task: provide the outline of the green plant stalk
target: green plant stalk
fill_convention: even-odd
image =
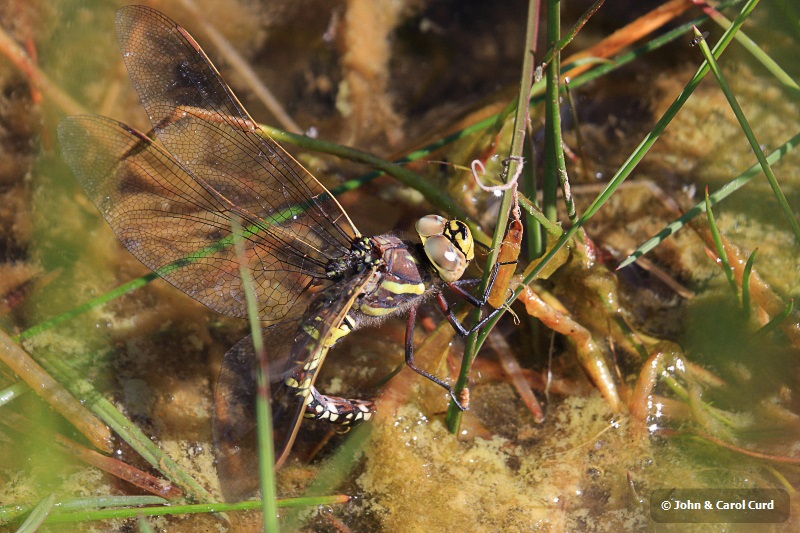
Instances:
[[[103,497],[84,498],[62,501],[57,501],[58,512],[114,507],[167,504],[170,502],[164,498],[153,496],[101,496]],[[21,505],[8,505],[0,507],[0,525],[8,524],[10,521],[31,511],[31,506]]]
[[[570,187],[563,147],[563,134],[561,122],[560,87],[561,63],[560,52],[554,55],[546,70],[545,128],[545,158],[544,181],[546,190],[550,181],[557,181],[562,191],[568,219],[574,224],[577,217],[577,213]],[[551,0],[551,4],[548,10],[548,39],[556,40],[560,34],[560,0]],[[548,205],[544,202],[545,214],[552,220],[556,220],[557,216],[551,218],[547,209]],[[569,97],[569,88],[565,85],[563,89]],[[553,12],[553,19],[550,18],[551,7]],[[551,142],[547,142],[548,137]]]
[[[29,390],[25,383],[20,381],[0,391],[0,407],[8,403],[23,394]]]
[[[206,513],[218,513],[254,510],[260,509],[262,504],[260,500],[231,503],[213,503],[118,509],[106,509],[90,511],[60,512],[51,514],[45,522],[49,524],[58,523],[69,523],[115,519],[122,519],[143,516],[153,516],[176,515]],[[344,495],[293,498],[278,500],[277,505],[281,508],[322,506],[346,503],[350,498]]]
[[[524,193],[530,196],[533,202],[528,202],[524,194],[519,193],[518,204],[525,204],[526,210],[522,216],[524,221],[525,237],[527,244],[527,253],[529,261],[541,256],[544,252],[545,242],[543,234],[543,224],[551,223],[541,211],[537,199],[536,166],[536,152],[532,126],[529,116],[526,125],[526,136],[523,148],[523,161],[528,163],[523,165],[521,180]],[[535,60],[539,28],[541,2],[537,1],[535,6],[533,34],[531,38],[533,45],[531,51]],[[595,11],[584,13],[583,24]],[[537,82],[536,68],[534,69],[533,84]],[[579,31],[579,27],[573,26],[573,36]],[[598,8],[605,0],[597,0]],[[530,98],[528,103],[530,115]],[[531,92],[529,96],[533,95],[533,86]],[[559,226],[558,230],[560,235],[561,230]],[[508,105],[514,105],[513,101]]]
[[[560,53],[555,53],[547,66],[545,74],[546,83],[545,92],[545,154],[544,165],[542,210],[547,218],[552,221],[557,221],[557,189],[559,182],[563,180],[563,176],[560,172],[563,164],[563,156],[560,121],[559,89],[560,73]],[[555,47],[560,35],[560,0],[547,0],[547,41]],[[573,222],[575,214],[573,210],[570,214]],[[561,156],[559,161],[559,152]]]
[[[772,190],[788,221],[794,233],[796,242],[800,245],[800,227],[772,170],[741,108],[710,50],[707,43],[701,37],[699,30],[695,26],[694,30],[696,37],[700,38],[699,47],[716,78],[747,139],[765,174]]]
[[[35,533],[49,516],[55,504],[56,500],[55,494],[51,494],[45,498],[36,506],[17,531],[17,533]]]
[[[741,31],[736,34],[735,38],[739,44],[764,66],[767,71],[775,77],[777,81],[785,86],[791,93],[795,97],[800,96],[800,86],[766,53],[760,48],[758,44],[748,37],[744,32]],[[712,20],[724,30],[730,26],[731,22],[718,11],[714,8],[705,10]]]
[[[705,192],[705,198],[707,218],[709,227],[716,251],[718,257],[724,273],[733,293],[734,299],[738,301],[738,289],[734,277],[732,268],[728,260],[716,222],[711,208],[707,186]]]
[[[538,0],[529,0],[523,60],[517,109],[511,143],[508,170],[506,174],[507,181],[517,174],[518,168],[522,163],[522,155],[528,120],[528,104],[532,81],[534,65],[534,37],[536,33],[536,16],[538,12]],[[478,294],[483,294],[488,286],[492,271],[500,250],[500,244],[503,239],[513,198],[517,187],[515,186],[504,191],[492,240],[491,251],[487,260],[484,274],[478,289]],[[464,356],[454,389],[456,396],[467,387],[470,370],[478,351],[477,340],[477,331],[473,331],[466,339]],[[462,412],[451,398],[446,415],[446,423],[450,432],[455,433],[459,427]],[[471,323],[476,323],[480,319],[481,309],[476,309],[471,315]]]
[[[765,337],[775,329],[781,325],[779,324],[788,317],[792,313],[794,305],[794,299],[791,298],[784,310],[773,318],[766,324],[754,333],[753,338],[756,339],[761,339]]]
[[[705,201],[700,201],[683,215],[672,222],[653,237],[647,240],[629,255],[616,269],[620,269],[629,265],[653,249],[664,240],[675,233],[697,216],[705,212]],[[761,173],[762,169],[759,163],[755,163],[741,174],[713,193],[709,197],[712,207],[740,189]],[[777,162],[800,144],[800,132],[799,132],[772,151],[767,157],[767,161],[773,164]]]
[[[756,258],[757,250],[755,248],[749,256],[744,267],[742,275],[742,306],[744,314],[746,320],[749,320],[751,314],[750,303],[750,278],[755,258]]]
[[[647,135],[611,179],[608,184],[572,227],[567,230],[546,255],[537,263],[529,265],[523,273],[523,281],[514,291],[511,300],[516,299],[526,285],[535,279],[544,267],[588,220],[594,215],[631,173],[660,136],[700,83],[710,69],[707,62],[704,62],[682,91],[657,122],[653,129]],[[748,0],[743,7],[731,26],[723,35],[715,47],[713,53],[715,57],[719,57],[731,41],[735,33],[741,26],[757,5],[760,0]],[[505,313],[497,313],[484,327],[478,335],[477,345],[478,349],[485,340],[488,332],[501,317]]]
[[[259,360],[257,379],[256,412],[256,423],[259,465],[259,478],[262,497],[262,524],[264,533],[279,532],[276,498],[277,494],[274,473],[274,447],[272,435],[272,419],[270,405],[268,366],[259,318],[258,306],[252,276],[246,266],[246,261],[240,260],[240,275],[247,305],[247,310],[253,345]],[[239,220],[234,218],[231,223],[235,240],[235,246],[238,257],[245,258],[245,252],[243,240],[246,236]]]
[[[523,199],[521,194],[519,202],[525,209],[523,217],[525,222],[525,236],[527,243],[527,252],[528,260],[531,261],[541,256],[544,252],[543,225],[545,221],[558,228],[558,236],[562,232],[561,228],[550,222],[543,214],[536,203],[537,193],[536,177],[535,150],[532,140],[532,129],[528,123],[524,155],[526,163],[523,169],[522,179],[524,192],[533,200]],[[537,215],[541,216],[541,222]]]

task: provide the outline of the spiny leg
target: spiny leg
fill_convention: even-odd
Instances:
[[[416,366],[413,355],[414,350],[413,343],[417,306],[409,308],[407,319],[405,346],[405,363],[412,370],[440,386],[448,392],[456,406],[463,412],[466,408],[455,394],[452,387],[439,378]],[[466,336],[482,327],[485,323],[504,310],[504,306],[493,310],[486,316],[468,329],[466,329],[456,316],[441,291],[437,291],[436,296],[438,306],[448,321],[459,335]],[[493,268],[491,276],[482,298],[478,299],[460,286],[474,284],[480,280],[460,280],[446,284],[449,288],[461,296],[469,303],[477,308],[481,308],[485,305],[495,280],[500,265],[496,263]]]
[[[498,273],[501,266],[505,266],[513,264],[516,265],[518,261],[498,262],[493,265],[488,284],[487,285],[481,298],[479,299],[474,296],[469,292],[463,289],[461,285],[476,285],[482,280],[478,279],[473,279],[459,280],[446,283],[449,288],[461,296],[465,300],[472,305],[476,307],[483,307],[488,301],[491,292],[497,279]]]
[[[482,308],[486,305],[498,274],[499,267],[509,264],[516,264],[516,260],[512,262],[499,262],[494,265],[487,285],[481,298],[477,298],[463,288],[462,285],[469,285],[478,283],[480,280],[476,279],[460,280],[452,282],[446,283],[446,286],[459,295],[470,304],[477,308]],[[468,329],[459,321],[441,291],[438,291],[436,297],[438,306],[448,321],[460,336],[466,336],[479,329],[487,322],[507,307],[507,304],[493,309],[490,313]]]
[[[461,403],[453,391],[452,387],[439,378],[416,366],[413,355],[414,353],[413,341],[416,317],[417,307],[415,306],[409,309],[407,318],[407,322],[405,342],[405,363],[410,369],[442,387],[447,391],[459,409],[463,411],[467,409]]]

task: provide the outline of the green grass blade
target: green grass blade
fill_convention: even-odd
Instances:
[[[83,498],[61,501],[57,502],[58,513],[59,512],[117,507],[168,504],[170,502],[163,498],[155,496],[100,496],[102,497]],[[8,505],[0,507],[0,525],[7,524],[16,518],[25,514],[31,511],[31,507],[23,505]]]
[[[37,505],[22,524],[17,531],[17,533],[32,533],[36,532],[48,517],[52,510],[56,500],[55,494],[50,494]]]
[[[254,348],[259,360],[259,368],[257,376],[256,412],[259,467],[259,476],[262,498],[262,520],[264,533],[279,531],[276,501],[277,497],[274,474],[274,448],[272,434],[272,421],[270,405],[268,366],[259,318],[258,306],[252,276],[246,265],[243,241],[245,234],[239,220],[232,219],[233,234],[236,236],[235,243],[237,254],[240,258],[240,275],[247,305],[247,309]]]
[[[523,215],[528,258],[532,260],[541,256],[544,252],[545,243],[543,237],[543,222],[548,221],[535,202],[537,197],[535,150],[532,140],[532,130],[528,124],[524,155],[527,164],[523,167],[522,182],[522,189],[532,200],[520,196],[520,205],[524,208]],[[541,220],[536,216],[541,214]],[[560,226],[557,232],[561,233]]]
[[[177,515],[207,513],[222,513],[240,511],[256,510],[261,508],[262,503],[259,499],[236,503],[212,503],[121,509],[108,509],[68,512],[59,512],[51,514],[44,523],[50,524],[57,523],[70,523],[116,519],[123,519],[141,516],[154,516]],[[279,508],[299,507],[308,507],[324,505],[334,505],[349,502],[349,497],[344,495],[295,498],[284,499],[276,501]]]
[[[707,218],[712,237],[715,247],[718,259],[721,265],[726,278],[732,290],[734,298],[738,300],[738,291],[734,277],[733,270],[729,262],[711,207],[708,192],[707,186],[705,192],[705,198]]]
[[[542,181],[542,211],[548,220],[557,222],[557,179],[555,175],[555,158],[554,151],[550,148],[554,143],[552,127],[546,126],[544,144],[545,148],[544,159],[544,165]],[[551,58],[545,71],[545,122],[552,125],[553,120],[552,113],[553,99],[556,103],[556,113],[559,118],[558,99],[558,77],[555,78],[555,86],[553,82],[555,69],[560,66],[560,54],[555,54]],[[558,25],[560,25],[560,5],[559,1],[548,0],[547,7],[548,12],[547,21],[548,42],[551,42],[551,36],[555,30],[555,39],[558,35]]]
[[[638,164],[644,157],[697,87],[710,69],[706,61],[699,68],[683,90],[665,112],[653,128],[615,174],[604,189],[590,205],[586,211],[570,229],[564,234],[538,263],[532,263],[523,273],[523,280],[519,287],[515,289],[512,299],[516,298],[526,285],[533,281],[546,265],[569,241],[573,236],[602,206],[631,173]],[[713,53],[715,57],[719,57],[730,42],[735,34],[756,6],[760,0],[748,0],[742,8],[731,27],[723,35],[715,47]],[[503,313],[499,313],[489,321],[481,331],[478,340],[478,348],[483,344],[490,329],[501,317]]]
[[[536,26],[538,11],[538,0],[529,0],[526,30],[526,37],[517,107],[506,176],[506,182],[516,175],[522,162],[524,142],[528,121],[528,102],[533,79],[534,61],[533,52],[535,45]],[[504,191],[493,236],[491,250],[485,266],[484,274],[478,289],[478,294],[483,294],[488,286],[491,273],[500,250],[500,244],[504,236],[509,214],[516,189],[516,185]],[[477,331],[473,331],[467,338],[461,366],[454,390],[457,395],[466,388],[471,367],[477,354]],[[446,424],[451,432],[455,433],[460,424],[462,412],[451,398],[446,415]],[[476,323],[480,319],[481,309],[476,309],[471,315],[471,323]]]
[[[686,213],[669,224],[657,234],[646,241],[635,250],[619,265],[618,269],[624,268],[653,249],[661,242],[678,231],[691,220],[705,211],[705,204],[702,200],[690,209]],[[712,207],[740,189],[762,172],[760,164],[756,163],[725,185],[709,196]],[[786,155],[800,144],[800,131],[769,154],[766,159],[769,163],[774,164]]]
[[[573,224],[576,218],[575,208],[568,190],[563,148],[561,124],[560,81],[561,64],[560,53],[555,53],[547,66],[545,74],[545,122],[543,194],[542,209],[547,218],[553,221],[557,221],[557,190],[560,183],[563,192],[567,193],[564,198],[568,217]],[[560,0],[548,0],[547,9],[547,36],[548,42],[557,42],[560,37]]]
[[[777,81],[786,87],[793,96],[800,96],[800,86],[765,52],[760,48],[758,44],[751,39],[742,31],[736,34],[735,38],[739,44],[753,56],[756,60],[760,62],[771,75],[775,77]],[[731,22],[715,9],[711,9],[706,11],[708,12],[712,20],[724,30],[730,27]]]
[[[774,330],[779,327],[784,320],[791,315],[794,305],[794,299],[792,298],[781,313],[772,318],[770,321],[754,333],[754,340],[762,339]]]
[[[757,249],[755,249],[749,256],[744,267],[742,275],[742,306],[745,318],[749,320],[751,314],[750,303],[750,280],[752,269],[757,253]]]
[[[794,216],[790,207],[754,134],[744,114],[708,46],[698,30],[694,28],[695,34],[699,39],[699,47],[716,78],[748,141],[764,172],[776,198],[794,233],[796,242],[800,245],[800,226]]]

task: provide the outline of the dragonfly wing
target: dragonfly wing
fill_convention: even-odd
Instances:
[[[304,373],[302,378],[296,373],[315,358],[314,369],[321,365],[332,343],[331,336],[334,329],[339,327],[371,275],[367,272],[344,283],[333,285],[312,301],[309,307],[312,312],[306,315],[303,320],[279,324],[263,329],[264,345],[270,360],[278,362],[274,355],[289,354],[283,365],[270,364],[271,400],[274,451],[277,465],[281,465],[287,458],[303,418],[306,404],[305,396],[298,394],[298,389],[287,385],[286,378],[293,376],[296,382],[309,379],[309,389],[313,387],[317,375],[315,370]],[[247,337],[228,351],[224,357],[215,395],[214,441],[217,452],[217,469],[224,495],[228,501],[239,500],[252,494],[258,487],[258,463],[255,445],[255,419],[256,379],[258,363],[251,337]],[[303,331],[313,327],[311,335]]]
[[[192,178],[181,165],[144,135],[121,123],[101,116],[74,116],[63,119],[59,126],[59,138],[63,155],[86,192],[126,248],[143,263],[185,293],[219,312],[238,317],[247,317],[246,304],[239,271],[241,261],[252,273],[261,309],[260,318],[268,324],[302,314],[302,306],[293,304],[310,285],[324,281],[324,267],[297,253],[293,246],[279,245],[264,231],[246,233],[244,257],[239,257],[230,242],[232,234],[231,218],[236,215],[230,204]]]
[[[248,335],[231,348],[225,355],[217,383],[215,394],[213,422],[213,438],[217,460],[216,468],[225,501],[240,501],[254,494],[259,487],[255,413],[254,409],[257,392],[258,359],[254,350],[252,337]],[[289,449],[298,425],[302,418],[303,404],[298,402],[288,403],[282,378],[286,373],[287,361],[285,357],[270,363],[270,382],[274,448],[276,456]],[[299,322],[291,321],[262,330],[265,346],[269,346],[271,353],[288,354],[291,349],[292,333]]]
[[[128,6],[118,11],[116,22],[120,47],[130,76],[159,139],[173,156],[191,173],[243,209],[294,236],[294,246],[303,253],[320,261],[342,255],[359,234],[337,201],[315,178],[276,143],[260,131],[200,47],[186,31],[161,13],[144,6]]]

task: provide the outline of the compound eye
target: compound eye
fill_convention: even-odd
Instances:
[[[449,240],[453,242],[466,258],[468,262],[474,259],[474,241],[467,225],[463,222],[456,220],[450,220],[448,224],[447,228],[444,234]]]
[[[446,282],[452,282],[461,278],[469,262],[463,253],[452,242],[442,235],[429,237],[424,244],[424,248],[426,255],[437,271],[442,280]]]
[[[426,238],[443,234],[448,220],[438,215],[427,215],[418,220],[415,226],[417,232],[424,244]]]

